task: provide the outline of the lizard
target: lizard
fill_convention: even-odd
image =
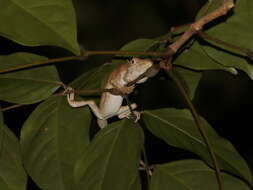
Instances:
[[[66,92],[67,90],[67,101],[71,107],[79,107],[88,105],[93,112],[97,118],[97,121],[100,128],[104,128],[107,124],[107,119],[116,116],[120,119],[126,118],[130,118],[132,114],[132,110],[136,109],[137,105],[134,103],[128,106],[122,106],[123,98],[122,94],[128,94],[132,93],[135,87],[135,83],[143,83],[150,77],[154,76],[158,71],[158,69],[153,69],[154,64],[152,60],[148,59],[143,59],[135,57],[125,63],[121,65],[111,72],[104,86],[104,90],[102,93],[99,108],[93,100],[85,100],[77,101],[73,98],[75,97],[74,91],[71,87],[67,87]],[[113,94],[106,89],[117,89],[121,94]],[[136,116],[135,121],[136,123],[140,118],[140,112],[136,111],[133,111]]]

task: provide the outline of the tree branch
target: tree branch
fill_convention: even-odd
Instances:
[[[145,52],[133,51],[95,51],[87,50],[82,53],[82,55],[78,56],[61,57],[59,58],[49,59],[45,61],[35,62],[28,64],[18,66],[0,70],[0,74],[11,72],[23,69],[34,67],[38,66],[51,64],[61,62],[76,60],[82,60],[88,58],[89,56],[100,55],[115,55],[134,56],[146,56],[159,57],[163,57],[167,55],[167,53],[165,52],[149,51]]]
[[[235,6],[234,4],[234,0],[224,0],[224,3],[218,8],[212,12],[204,16],[190,25],[189,27],[179,39],[169,46],[168,50],[167,51],[168,55],[172,56],[172,55],[176,53],[180,47],[194,35],[196,34],[203,29],[204,25],[205,25],[218,18],[219,17],[227,14],[229,10],[230,10]]]
[[[16,104],[14,105],[2,108],[0,108],[0,112],[2,112],[10,110],[24,106],[26,105],[24,104]]]

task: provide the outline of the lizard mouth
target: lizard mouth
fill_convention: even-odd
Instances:
[[[136,83],[140,82],[141,83],[140,81],[145,78],[149,78],[154,76],[159,72],[160,68],[160,67],[156,65],[152,65],[151,67],[147,69],[144,73],[140,75],[135,79],[127,84],[127,86],[131,86],[135,84]],[[145,82],[144,80],[143,82]]]
[[[137,83],[139,82],[137,81],[139,81],[146,77],[145,73],[147,72],[145,72],[139,76],[135,79],[128,83],[127,86],[131,86]]]

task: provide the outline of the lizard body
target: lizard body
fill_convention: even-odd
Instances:
[[[122,106],[123,98],[121,95],[115,95],[109,92],[103,92],[100,101],[99,108],[93,100],[81,101],[74,101],[74,91],[70,86],[69,88],[70,93],[67,96],[68,103],[73,107],[79,107],[88,105],[91,109],[98,119],[98,124],[100,128],[104,128],[107,124],[107,119],[113,117],[117,115],[120,119],[125,118],[129,118],[131,114],[131,111],[128,106]],[[134,58],[121,65],[111,72],[105,84],[104,89],[111,89],[115,88],[124,94],[129,94],[135,89],[135,85],[128,86],[127,84],[135,80],[140,76],[144,74],[147,70],[153,66],[153,62],[149,59]],[[135,83],[142,83],[146,81],[149,77],[144,77]],[[135,104],[131,104],[132,111],[138,106]],[[141,113],[134,111],[138,119],[140,118],[140,114]]]

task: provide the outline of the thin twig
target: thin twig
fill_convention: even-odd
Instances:
[[[25,104],[16,104],[14,105],[2,108],[0,108],[0,112],[2,112],[10,110],[21,107],[25,106]]]
[[[147,177],[147,190],[150,186],[151,182],[150,183],[151,179],[152,171],[150,169],[148,161],[147,154],[145,148],[145,147],[143,144],[142,152],[144,160],[145,165],[145,169]],[[138,123],[139,127],[140,127],[140,126]]]
[[[234,1],[232,0],[225,0],[223,4],[215,10],[212,12],[204,16],[190,25],[190,26],[179,39],[169,46],[168,50],[167,51],[168,55],[172,55],[176,53],[183,44],[187,41],[194,35],[201,31],[204,26],[205,25],[218,18],[222,16],[227,14],[229,10],[231,10],[234,6]]]
[[[33,67],[37,66],[46,65],[48,64],[60,62],[74,60],[79,60],[80,58],[80,56],[71,56],[69,57],[62,57],[53,59],[49,59],[45,61],[35,62],[27,64],[17,66],[8,68],[6,69],[1,69],[0,72],[1,74],[19,70]]]
[[[162,57],[168,55],[164,52],[152,51],[122,51],[118,50],[120,51],[84,51],[82,55],[82,57],[86,57],[94,55],[115,55],[132,56],[130,57],[135,56],[147,56],[158,57]]]
[[[250,49],[237,46],[216,38],[202,31],[199,31],[198,34],[198,36],[202,38],[204,40],[211,41],[213,42],[224,46],[238,51],[242,53],[246,56],[250,58],[253,58],[253,51],[250,50]]]
[[[180,81],[177,77],[173,72],[173,69],[169,69],[171,70],[166,70],[166,73],[173,79],[181,93],[185,99],[190,110],[197,126],[200,133],[207,147],[209,153],[213,162],[216,174],[217,182],[220,190],[224,190],[224,184],[221,176],[221,172],[216,156],[211,143],[210,142],[208,136],[205,131],[204,127],[203,127],[199,116],[190,98],[186,92],[186,91]]]
[[[76,60],[82,60],[90,56],[99,55],[115,55],[134,56],[146,56],[159,57],[163,57],[167,55],[165,52],[149,51],[145,52],[133,51],[84,51],[81,56],[75,56],[63,57],[51,59],[49,59],[45,61],[35,62],[28,64],[21,65],[5,69],[1,69],[0,72],[0,74],[6,73],[23,69],[34,67],[38,66],[51,64],[61,62]]]

